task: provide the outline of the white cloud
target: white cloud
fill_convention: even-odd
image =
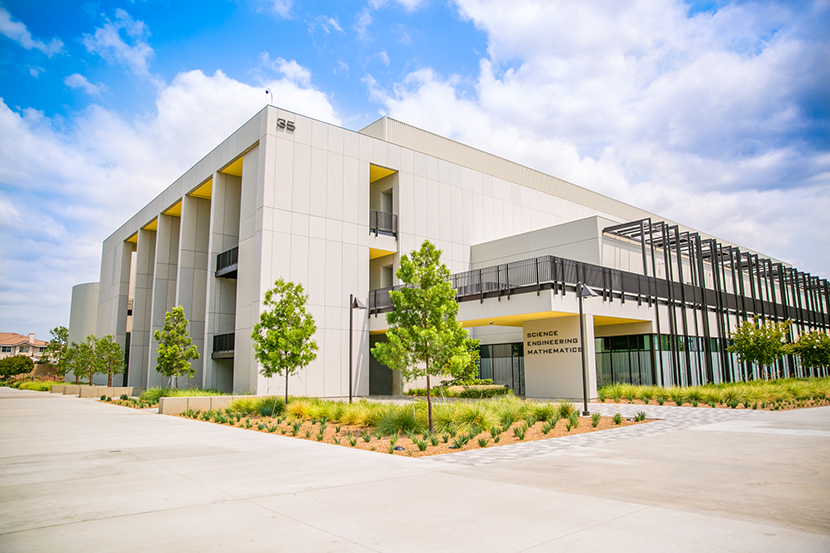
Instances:
[[[297,63],[295,60],[286,60],[281,57],[271,60],[270,56],[266,51],[259,55],[260,66],[282,74],[287,80],[293,83],[304,86],[309,86],[311,79],[311,72],[306,68]]]
[[[24,23],[17,21],[13,21],[10,13],[0,5],[0,33],[15,41],[28,50],[35,49],[40,51],[50,57],[63,51],[63,43],[59,39],[53,38],[50,42],[46,43],[41,40],[34,39]]]
[[[368,28],[373,21],[373,17],[369,8],[364,8],[356,17],[355,31],[359,40],[365,41],[369,40]]]
[[[426,5],[429,1],[425,0],[370,0],[368,5],[375,9],[379,9],[390,3],[390,2],[402,6],[407,11],[412,12]]]
[[[106,91],[107,87],[102,83],[92,84],[85,76],[75,73],[64,78],[64,84],[69,87],[75,89],[80,89],[92,96],[100,97],[102,92]]]
[[[154,52],[147,42],[149,31],[143,22],[134,20],[125,10],[117,9],[115,22],[107,19],[103,27],[97,28],[94,35],[84,34],[82,41],[88,52],[96,54],[109,62],[123,65],[136,75],[144,77],[149,76],[149,67],[150,61],[154,56]],[[121,36],[122,30],[126,36],[127,40]]]
[[[220,72],[210,75],[194,71],[183,73],[158,91],[155,114],[126,120],[120,112],[93,105],[62,120],[48,118],[33,108],[15,112],[0,100],[0,233],[3,237],[0,246],[0,328],[24,328],[45,335],[50,327],[68,323],[70,290],[74,284],[99,280],[101,242],[128,218],[269,102],[262,88],[237,81]],[[324,93],[283,76],[266,81],[280,107],[339,125],[340,121]],[[30,309],[34,301],[39,309]]]
[[[36,78],[38,78],[41,73],[45,72],[45,69],[41,67],[37,66],[29,66],[29,71],[32,76]]]
[[[800,268],[830,276],[830,261],[818,253],[830,251],[830,237],[816,229],[829,228],[830,153],[821,140],[822,119],[812,119],[808,97],[816,96],[815,106],[826,105],[826,83],[830,81],[830,53],[826,29],[809,31],[812,20],[827,20],[826,8],[820,13],[793,14],[785,4],[738,4],[688,18],[688,6],[681,2],[501,2],[493,0],[457,0],[459,14],[488,35],[488,52],[475,79],[439,75],[429,68],[416,69],[389,87],[381,87],[370,77],[366,79],[372,96],[390,116],[501,155],[772,256],[801,259]]]
[[[291,17],[290,11],[293,6],[293,0],[270,0],[271,7],[271,11],[283,18],[287,19]]]
[[[385,66],[389,66],[390,62],[389,56],[385,50],[382,50],[376,54],[376,55]]]

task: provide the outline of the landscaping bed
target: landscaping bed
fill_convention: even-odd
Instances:
[[[390,454],[418,457],[479,449],[605,430],[647,422],[642,412],[634,420],[617,414],[612,417],[603,417],[596,413],[591,417],[581,417],[571,403],[535,403],[512,398],[508,399],[435,405],[435,433],[426,432],[426,408],[423,402],[405,405],[371,403],[363,400],[354,404],[299,398],[290,401],[287,408],[280,399],[251,397],[235,401],[228,409],[213,411],[188,410],[179,416],[220,424],[347,447]],[[269,416],[272,408],[276,416]]]
[[[665,388],[656,386],[640,386],[628,384],[616,384],[600,387],[598,391],[598,401],[602,403],[625,403],[639,405],[665,405],[718,408],[765,410],[781,410],[825,406],[830,405],[830,378],[792,378],[769,381],[758,381],[699,386]]]

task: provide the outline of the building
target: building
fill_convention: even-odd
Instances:
[[[829,283],[775,260],[570,183],[386,117],[356,133],[268,105],[104,240],[96,310],[89,306],[94,283],[73,294],[72,324],[95,328],[98,335],[113,334],[128,351],[127,383],[139,387],[163,384],[155,369],[154,331],[162,327],[166,310],[181,304],[190,321],[190,333],[202,355],[190,384],[227,390],[280,393],[283,379],[263,379],[254,360],[250,336],[264,292],[280,277],[304,284],[317,325],[318,358],[289,382],[292,394],[347,397],[350,339],[354,347],[354,395],[400,393],[402,384],[393,372],[370,357],[370,344],[382,340],[399,258],[429,239],[442,250],[460,301],[459,318],[482,343],[482,373],[530,397],[578,397],[582,396],[577,281],[585,282],[601,295],[584,302],[590,396],[599,384],[617,381],[681,385],[757,378],[758,368],[742,366],[724,348],[730,329],[750,315],[794,320],[794,332],[829,328]],[[354,312],[355,335],[349,336],[350,293],[369,307]],[[778,369],[785,375],[799,369],[785,361]]]
[[[35,333],[30,333],[26,335],[8,332],[0,332],[0,359],[17,355],[23,355],[31,358],[36,362],[41,358],[46,351],[48,343],[35,338]]]

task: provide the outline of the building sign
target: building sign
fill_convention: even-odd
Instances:
[[[525,356],[576,353],[581,353],[581,349],[577,335],[565,337],[560,337],[560,330],[546,330],[542,331],[525,331]]]
[[[575,315],[528,321],[523,322],[524,361],[526,393],[527,397],[577,399],[582,397],[582,346],[579,336],[579,317]],[[595,355],[592,347],[593,333],[589,330],[586,339],[589,368],[589,372],[594,371],[592,359]],[[589,394],[595,394],[595,377],[589,381]],[[588,324],[592,326],[592,319]]]
[[[286,131],[293,132],[295,129],[295,123],[292,121],[288,121],[282,118],[277,118],[277,129],[285,129]]]

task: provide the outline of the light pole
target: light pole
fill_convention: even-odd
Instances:
[[[367,307],[351,294],[350,293],[349,307],[350,311],[349,330],[349,403],[352,403],[353,395],[353,368],[353,309],[364,309]]]
[[[269,97],[269,104],[272,105],[273,105],[273,94],[270,89],[271,88],[266,87],[265,90],[267,95],[268,93]]]
[[[585,342],[584,322],[583,317],[583,297],[596,297],[599,295],[589,287],[578,281],[577,288],[577,292],[579,308],[580,338],[582,364],[583,398],[584,403],[583,408],[583,416],[589,416],[588,405],[587,363],[586,359]]]

